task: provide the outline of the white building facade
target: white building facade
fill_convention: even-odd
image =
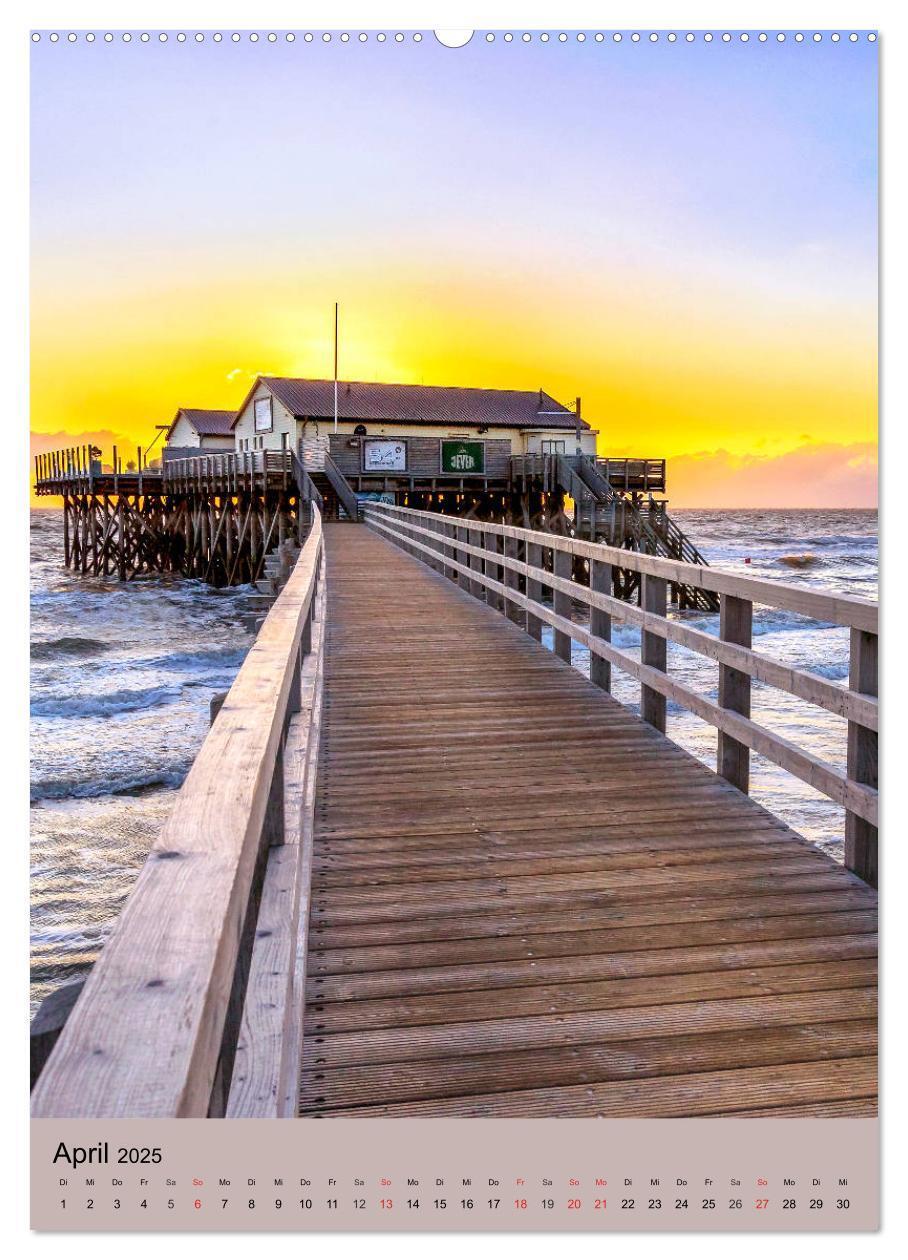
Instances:
[[[444,444],[455,441],[507,443],[511,455],[554,453],[575,454],[578,440],[577,414],[542,391],[519,391],[397,385],[363,382],[339,382],[337,389],[337,428],[334,422],[334,382],[291,378],[259,377],[237,413],[233,432],[236,451],[275,450],[328,444],[334,433],[359,440],[354,444],[362,450],[363,471],[368,471],[367,459],[378,457],[380,439],[399,439],[404,443],[433,439],[439,444],[440,460]],[[597,435],[582,418],[579,423],[579,439],[582,452],[595,458]]]

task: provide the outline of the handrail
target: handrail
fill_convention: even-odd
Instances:
[[[557,535],[369,502],[364,509],[367,524],[442,570],[476,594],[491,593],[491,602],[540,638],[542,622],[554,628],[555,651],[569,662],[571,639],[589,648],[592,681],[610,691],[612,664],[642,683],[642,716],[664,733],[667,699],[679,704],[719,730],[718,773],[745,793],[749,787],[749,751],[756,751],[846,808],[846,865],[871,883],[876,883],[877,769],[877,605],[872,601],[752,578]],[[753,603],[796,612],[808,617],[848,627],[851,632],[851,671],[848,689],[810,672],[793,669],[751,649]],[[848,719],[848,767],[844,773],[750,718],[750,692],[753,678]],[[668,617],[666,595],[669,582],[696,584],[721,595],[719,639]],[[667,675],[665,646],[669,640],[716,661],[721,666],[718,704]],[[630,606],[611,596],[612,568],[632,569],[641,575],[641,607]],[[612,617],[642,627],[641,660],[611,645]],[[573,557],[590,561],[590,586],[573,581]],[[590,613],[589,630],[571,620],[572,601],[586,605]],[[545,587],[553,593],[553,608],[541,600]],[[542,566],[545,551],[551,552],[551,572]]]
[[[875,601],[763,579],[747,577],[709,566],[699,566],[679,561],[542,531],[533,531],[487,522],[477,522],[486,531],[502,537],[529,537],[528,541],[588,560],[599,560],[649,576],[663,578],[670,582],[684,582],[718,594],[743,595],[752,601],[820,620],[864,630],[875,635],[878,631],[878,605]],[[401,508],[388,504],[378,505],[392,512],[423,516],[436,521],[441,514]]]
[[[302,828],[313,800],[304,780],[297,796],[288,798],[287,785],[299,779],[301,762],[313,773],[311,750],[318,726],[323,639],[317,628],[324,608],[323,539],[320,514],[315,509],[311,531],[287,583],[272,606],[200,750],[109,939],[92,970],[31,1097],[35,1117],[201,1117],[226,1114],[286,1114],[288,1072],[274,1035],[275,1021],[300,1002],[295,914],[301,909],[299,891],[285,914],[275,914],[288,876],[282,868],[290,856],[302,862],[302,844],[289,856],[287,845]],[[256,921],[267,910],[292,946],[271,955],[263,969]],[[267,1003],[255,986],[256,976],[269,986]],[[252,1089],[249,1063],[258,1064]],[[274,870],[283,877],[274,888]]]
[[[307,467],[302,463],[296,452],[291,452],[293,468],[301,494],[309,501],[315,504],[320,512],[323,511],[324,505],[322,496],[314,482]]]
[[[324,459],[324,472],[350,519],[354,522],[359,521],[359,502],[354,491],[330,454],[326,449]]]

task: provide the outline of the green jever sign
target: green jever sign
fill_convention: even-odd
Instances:
[[[442,440],[441,445],[441,473],[462,474],[484,474],[484,443],[479,441]]]

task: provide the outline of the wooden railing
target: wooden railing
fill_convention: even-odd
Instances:
[[[279,482],[289,487],[294,472],[293,451],[289,449],[232,452],[210,452],[170,459],[165,457],[160,467],[150,468],[143,465],[141,447],[132,468],[125,467],[115,447],[110,464],[106,466],[84,446],[35,456],[35,486],[47,493],[89,493],[102,487],[105,493],[117,493],[121,483],[131,491],[146,481],[157,490],[206,489],[220,493],[237,492]]]
[[[33,1115],[47,1117],[143,1117],[286,1116],[295,1114],[303,1004],[314,788],[321,708],[325,585],[321,518],[316,510],[309,536],[285,587],[272,606],[210,730],[113,931],[97,961],[32,1094]]]
[[[747,793],[751,750],[762,755],[846,809],[845,864],[869,883],[877,883],[877,654],[878,610],[875,602],[735,574],[561,536],[369,502],[363,506],[366,523],[516,621],[538,640],[544,623],[554,630],[554,652],[570,663],[572,639],[590,650],[592,682],[610,691],[612,665],[641,682],[641,716],[660,731],[666,730],[666,701],[677,703],[718,730],[718,774]],[[754,603],[849,628],[851,655],[849,686],[844,688],[814,673],[793,668],[752,649],[751,630]],[[847,720],[847,766],[844,772],[750,718],[751,680],[769,685]],[[670,583],[686,584],[717,594],[720,602],[719,638],[667,615],[667,590]],[[718,702],[699,693],[666,673],[668,642],[676,643],[719,664]],[[631,569],[641,575],[641,604],[636,607],[612,596],[612,569]],[[640,660],[611,643],[612,618],[641,627]],[[588,628],[571,620],[575,601],[589,609]],[[589,567],[589,586],[574,580],[575,565],[586,561]]]
[[[645,493],[665,491],[666,483],[666,459],[620,458],[605,458],[589,456],[590,462],[615,492],[639,491]],[[546,488],[553,488],[557,483],[552,466],[558,455],[544,453],[529,453],[511,457],[511,477],[516,480],[542,479],[546,484]],[[565,442],[567,457],[573,456],[575,443],[570,439]]]
[[[293,473],[293,452],[289,449],[216,453],[165,461],[163,469],[164,484],[167,488],[210,489],[222,492],[238,492],[272,480],[276,475],[288,485]]]
[[[82,445],[39,454],[34,456],[35,488],[46,493],[66,493],[70,494],[91,493],[102,478],[111,479],[116,487],[122,478],[131,484],[136,480],[140,482],[145,479],[152,483],[159,482],[161,475],[160,467],[149,468],[145,465],[141,446],[137,448],[136,459],[127,461],[126,468],[116,446],[112,448],[110,463],[105,467],[97,447]]]
[[[101,464],[92,454],[92,448],[85,445],[37,454],[34,458],[36,487],[70,481],[73,485],[90,488],[95,474],[100,472]]]
[[[638,490],[647,493],[654,491],[664,491],[666,486],[666,459],[657,459],[600,457],[595,461],[602,476],[607,478],[613,488],[628,491]]]

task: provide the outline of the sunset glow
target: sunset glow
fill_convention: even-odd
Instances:
[[[340,374],[347,378],[546,390],[569,405],[578,394],[604,454],[669,457],[668,496],[676,506],[872,506],[876,500],[876,53],[874,45],[725,45],[472,44],[454,52],[426,37],[420,44],[118,44],[36,45],[33,54],[32,426],[34,450],[87,441],[144,447],[180,406],[227,408],[239,405],[256,374],[331,376],[334,301],[341,304]]]

